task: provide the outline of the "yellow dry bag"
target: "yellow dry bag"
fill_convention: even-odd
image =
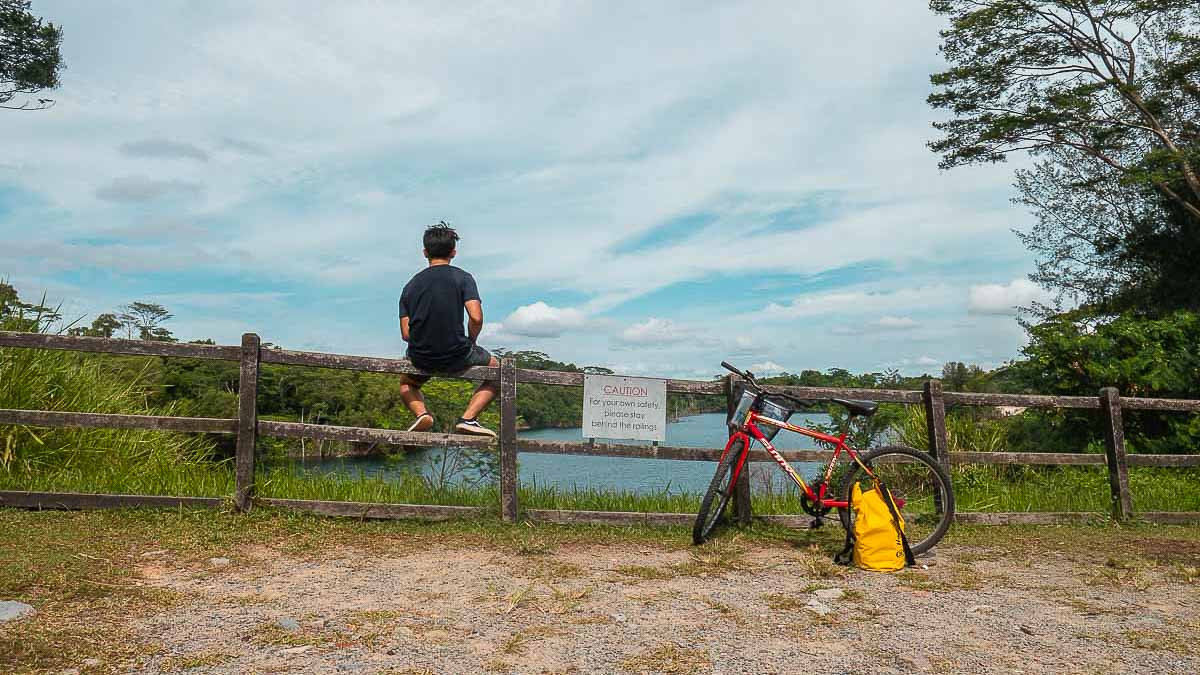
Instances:
[[[862,569],[878,571],[896,571],[914,563],[904,531],[904,521],[896,509],[889,491],[880,482],[875,482],[871,489],[863,493],[858,482],[853,486],[850,503],[854,515],[852,531],[848,531],[845,547],[835,560],[845,565],[851,562]]]

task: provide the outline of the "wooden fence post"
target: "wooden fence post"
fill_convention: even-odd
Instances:
[[[1120,395],[1115,387],[1104,387],[1099,392],[1101,414],[1104,424],[1104,434],[1106,442],[1106,454],[1111,494],[1111,509],[1113,518],[1122,521],[1129,519],[1133,514],[1132,498],[1129,484],[1127,459],[1124,441]]]
[[[740,525],[749,525],[752,516],[750,482],[749,478],[750,470],[750,465],[748,460],[734,487],[733,503],[736,519]],[[723,386],[726,398],[727,412],[727,419],[733,414],[739,402],[735,395],[733,375],[725,375]]]
[[[511,358],[501,358],[500,363],[500,431],[499,438],[500,472],[499,482],[502,519],[507,522],[515,522],[518,514],[518,492],[516,386],[516,378],[514,362]]]
[[[247,511],[251,508],[254,489],[255,460],[257,431],[257,413],[256,402],[259,374],[260,352],[260,337],[253,333],[245,333],[242,337],[239,384],[239,412],[235,467],[235,507],[240,511]]]
[[[927,433],[929,444],[929,451],[940,465],[949,473],[950,467],[944,403],[942,384],[940,380],[932,379],[925,382],[923,388],[923,400],[927,425]],[[940,493],[934,493],[934,500],[935,512],[939,514],[943,511]]]

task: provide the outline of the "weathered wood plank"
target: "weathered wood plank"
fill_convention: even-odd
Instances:
[[[918,404],[922,402],[922,391],[849,388],[838,388],[767,385],[770,390],[785,392],[802,399],[819,400],[828,400],[833,398],[852,399],[894,403]]]
[[[939,380],[928,380],[924,384],[922,397],[925,411],[927,436],[929,443],[929,451],[940,465],[948,470],[950,466],[948,436],[946,426],[945,411],[942,384]],[[938,513],[942,512],[939,493],[934,495],[936,509]]]
[[[486,510],[476,507],[410,504],[392,504],[265,498],[256,498],[255,504],[326,516],[381,520],[415,519],[436,521],[484,516]]]
[[[944,392],[943,397],[946,405],[989,406],[1001,406],[1047,408],[1065,408],[1096,409],[1100,406],[1094,397],[1076,396],[1060,396],[1016,394],[975,393],[963,392]]]
[[[650,446],[600,443],[592,444],[578,442],[531,440],[518,437],[517,444],[521,452],[544,454],[560,454],[695,461],[709,461],[716,462],[720,457],[722,449],[685,447],[679,446]],[[779,451],[790,462],[827,461],[832,455],[832,451],[816,450]],[[755,462],[774,462],[764,450],[752,450],[748,460]]]
[[[239,381],[239,409],[238,432],[235,460],[235,489],[234,502],[239,511],[246,511],[251,509],[254,485],[255,455],[258,429],[256,400],[258,387],[260,354],[261,350],[259,335],[248,333],[242,335]]]
[[[278,349],[264,349],[262,353],[262,363],[317,367],[370,372],[405,374],[429,374],[412,365],[407,359],[394,359]],[[493,379],[497,376],[497,369],[488,367],[473,367],[466,370],[458,379],[480,380]]]
[[[1120,521],[1126,520],[1133,514],[1132,496],[1130,491],[1124,438],[1120,396],[1118,390],[1112,387],[1101,388],[1098,400],[1101,406],[1101,415],[1103,422],[1103,433],[1106,443],[1106,456],[1111,494],[1112,517]]]
[[[494,443],[493,439],[477,436],[423,432],[410,432],[402,430],[347,427],[266,420],[259,420],[258,431],[262,436],[335,440],[353,442],[378,442],[396,445],[408,445],[422,447],[463,447],[486,448]]]
[[[0,491],[0,506],[28,509],[47,510],[86,510],[143,507],[170,508],[190,507],[201,508],[222,508],[227,502],[226,498],[212,497],[159,496],[112,494],[62,493],[15,491]]]
[[[542,384],[562,386],[583,386],[585,373],[576,373],[557,371],[550,371],[516,368],[517,382],[523,384]],[[666,379],[666,388],[668,392],[715,395],[723,394],[723,386],[721,380],[707,381]]]
[[[500,364],[499,372],[500,378],[499,402],[500,408],[500,433],[499,437],[500,467],[499,483],[501,517],[507,522],[515,522],[519,511],[518,496],[518,482],[517,409],[517,379],[512,358],[502,358]]]
[[[165,431],[232,434],[237,432],[237,419],[175,417],[48,411],[0,409],[0,424],[8,424],[58,428],[88,428],[141,429]]]
[[[205,345],[93,337],[83,337],[4,331],[0,331],[0,347],[13,347],[118,354],[140,356],[165,356],[236,361],[240,358],[240,348],[236,346]]]
[[[974,512],[964,513],[960,512],[955,514],[955,522],[965,524],[988,525],[1043,525],[1078,524],[1101,521],[1105,518],[1104,514],[1092,512],[999,512],[995,513],[981,512]]]
[[[1185,412],[1200,412],[1200,400],[1172,399],[1163,399],[1128,397],[1121,397],[1122,407],[1128,409]]]
[[[1079,453],[1034,453],[1012,452],[975,452],[951,452],[949,456],[951,464],[1020,465],[1087,465],[1104,466],[1106,462],[1103,455]]]
[[[1200,512],[1147,512],[1143,511],[1135,514],[1134,519],[1135,520],[1165,525],[1182,525],[1200,523]]]
[[[1133,454],[1126,454],[1127,464],[1132,467],[1170,467],[1174,468],[1195,467],[1200,467],[1200,454],[1182,455],[1172,455],[1150,454],[1145,455]]]

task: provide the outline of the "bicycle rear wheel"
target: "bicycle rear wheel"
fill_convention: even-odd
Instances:
[[[708,489],[702,500],[693,529],[693,541],[695,545],[700,545],[709,539],[718,526],[726,522],[726,508],[732,496],[734,488],[732,481],[733,470],[746,445],[742,439],[734,442],[720,462]],[[748,470],[747,466],[742,470]]]
[[[914,555],[926,552],[938,543],[946,533],[953,519],[955,506],[954,496],[949,475],[929,453],[902,446],[889,446],[876,449],[860,455],[860,459],[887,487],[896,501],[905,524],[905,532]],[[842,499],[849,502],[854,483],[863,482],[862,489],[869,489],[871,479],[858,463],[852,462],[842,488]],[[839,509],[839,517],[848,531],[854,526],[852,508]]]

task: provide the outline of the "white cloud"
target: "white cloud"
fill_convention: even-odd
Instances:
[[[670,320],[656,317],[652,317],[644,321],[628,326],[619,334],[619,340],[627,344],[638,345],[663,345],[681,342],[687,339],[690,332],[684,327]]]
[[[975,314],[1016,316],[1020,307],[1026,307],[1035,302],[1045,303],[1052,301],[1052,296],[1038,285],[1028,279],[1018,278],[1007,284],[987,284],[971,286],[968,292],[968,312]]]
[[[917,327],[920,323],[910,318],[906,317],[884,316],[877,320],[873,325],[885,330],[907,330]]]
[[[925,366],[933,366],[938,365],[942,362],[929,356],[921,356],[913,361],[914,365]]]
[[[574,330],[584,326],[586,318],[582,311],[572,308],[559,308],[551,306],[541,300],[532,304],[519,307],[502,322],[503,330],[510,334],[527,337],[557,337],[568,331]]]
[[[901,308],[938,305],[951,298],[953,291],[949,285],[939,284],[921,287],[894,289],[860,289],[803,295],[785,303],[771,302],[762,310],[769,317],[793,319],[843,313],[859,313]],[[913,319],[886,315],[869,324],[878,329],[905,329],[915,327],[917,323]]]
[[[861,335],[867,333],[900,332],[913,330],[922,325],[917,321],[908,317],[884,316],[878,319],[861,324],[831,328],[831,333],[838,335]]]
[[[757,375],[778,374],[786,371],[785,367],[778,364],[773,361],[768,361],[752,364],[749,369]]]

